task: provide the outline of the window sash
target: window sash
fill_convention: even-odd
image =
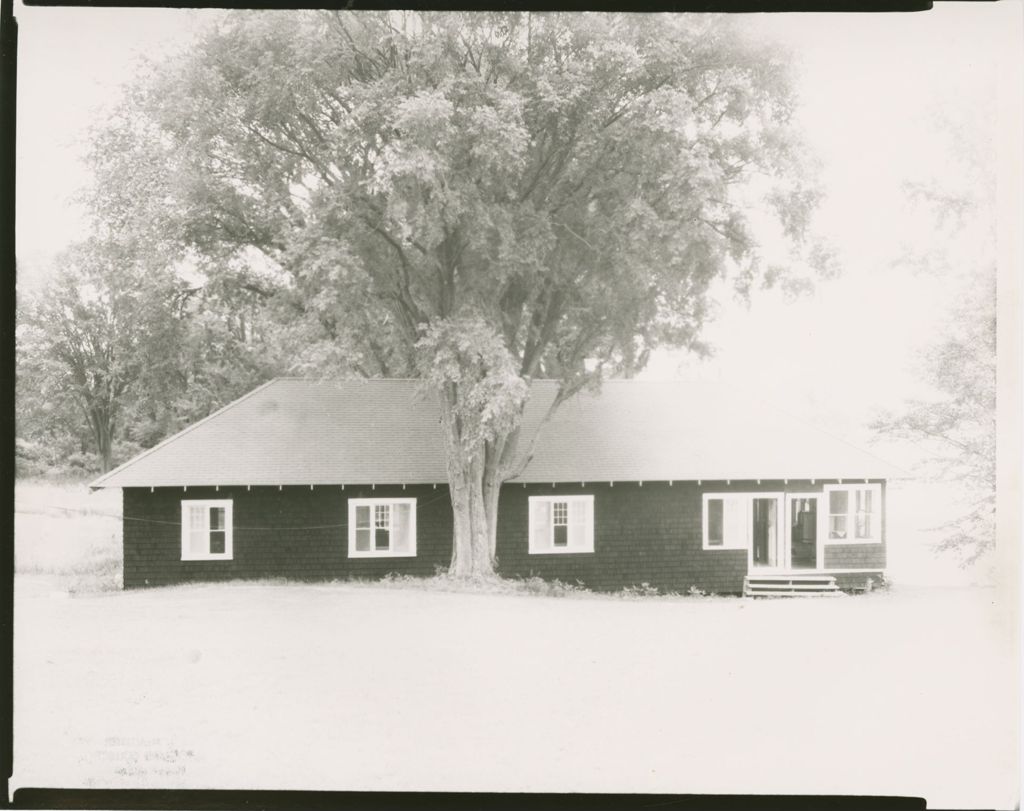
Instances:
[[[530,554],[562,553],[566,554],[594,552],[593,523],[593,495],[556,496],[533,496],[529,498],[528,550]]]
[[[876,483],[855,485],[825,485],[825,491],[829,509],[826,542],[834,544],[881,543],[881,485]]]
[[[182,519],[181,560],[229,560],[233,558],[232,500],[182,500]]]
[[[374,523],[373,532],[374,536],[373,549],[378,552],[391,552],[391,537],[392,533],[391,518],[391,507],[390,503],[374,504]]]
[[[751,518],[751,494],[721,493],[704,493],[703,498],[702,523],[702,548],[707,549],[743,549],[749,547],[749,525]],[[753,497],[775,498],[775,494],[767,493],[763,495],[756,493]]]
[[[358,499],[348,499],[349,520],[348,525],[348,557],[411,557],[416,555],[416,498],[388,498]]]

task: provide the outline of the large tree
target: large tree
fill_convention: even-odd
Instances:
[[[219,268],[211,280],[193,267],[189,278],[132,242],[95,237],[73,245],[58,256],[46,286],[26,294],[21,303],[18,336],[17,430],[22,449],[46,468],[61,469],[69,454],[95,453],[100,469],[109,470],[118,459],[152,445],[185,425],[203,417],[272,376],[280,368],[264,334],[267,320],[257,294],[243,288],[229,268]]]
[[[955,483],[966,501],[959,515],[938,527],[937,551],[954,553],[965,567],[977,562],[995,548],[996,472],[996,334],[996,196],[995,147],[989,135],[996,130],[992,99],[977,97],[959,120],[949,118],[946,111],[935,118],[938,143],[945,147],[942,177],[907,182],[908,201],[921,220],[920,234],[907,229],[907,250],[895,263],[910,266],[929,284],[941,283],[956,297],[941,317],[941,336],[921,352],[918,374],[929,387],[928,395],[905,402],[902,407],[880,415],[871,426],[881,435],[911,442],[924,453],[917,469],[925,479]]]
[[[191,51],[158,67],[132,90],[119,115],[97,140],[95,211],[120,229],[144,234],[146,242],[181,246],[216,265],[246,258],[308,368],[324,363],[349,374],[418,376],[438,399],[455,521],[453,573],[492,573],[499,487],[529,459],[530,447],[519,441],[519,424],[532,377],[560,380],[558,403],[608,373],[631,374],[662,344],[698,349],[710,283],[728,270],[741,291],[779,276],[778,268],[762,268],[748,212],[773,215],[779,233],[798,246],[815,196],[805,185],[800,146],[788,128],[793,105],[785,61],[770,49],[750,43],[725,19],[708,16],[352,12],[260,13],[226,15]]]
[[[180,335],[179,324],[167,306],[177,285],[172,275],[161,269],[140,270],[137,260],[115,243],[93,239],[73,246],[58,256],[56,270],[43,289],[22,302],[19,329],[19,434],[25,439],[33,433],[33,424],[54,433],[75,434],[84,422],[103,471],[112,467],[115,441],[121,430],[135,391],[155,389],[167,378],[171,358],[166,348],[177,345]]]
[[[968,501],[959,516],[933,529],[941,533],[936,549],[956,554],[964,567],[976,562],[995,548],[996,471],[996,332],[994,267],[989,270],[948,314],[946,335],[922,354],[922,373],[935,392],[931,396],[907,401],[901,411],[884,415],[873,424],[874,429],[884,435],[910,441],[928,450],[918,470],[928,479],[957,483]]]

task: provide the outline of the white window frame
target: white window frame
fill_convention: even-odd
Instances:
[[[561,495],[553,494],[541,496],[530,496],[528,500],[528,553],[532,555],[559,554],[586,554],[594,552],[594,495]],[[554,528],[553,515],[549,520],[549,536],[543,546],[535,536],[534,529],[534,511],[544,505],[550,505],[556,502],[579,502],[587,505],[588,515],[585,530],[583,546],[574,547],[570,546],[558,547],[554,546]],[[568,514],[572,514],[567,505]]]
[[[728,492],[706,492],[702,494],[702,550],[708,551],[731,550],[747,550],[749,566],[753,566],[752,522],[753,518],[753,501],[757,499],[776,500],[777,532],[782,533],[785,513],[785,493],[773,491]],[[712,499],[741,501],[743,515],[742,524],[743,528],[742,539],[728,543],[724,536],[722,545],[709,544],[709,517],[708,502]],[[784,564],[780,562],[775,568],[780,568]],[[723,516],[723,532],[724,530],[724,514]]]
[[[749,540],[750,532],[749,525],[750,501],[747,494],[730,492],[703,493],[702,504],[702,549],[710,551],[747,549],[750,545]],[[724,535],[725,523],[725,507],[723,503],[723,544],[709,544],[709,515],[708,502],[712,499],[716,500],[742,502],[744,534],[740,542],[729,543]]]
[[[181,500],[181,561],[200,561],[233,560],[233,501],[229,499],[203,499],[199,500]],[[205,507],[207,542],[207,553],[196,553],[191,551],[189,542],[190,530],[190,510],[194,507]],[[224,520],[225,542],[225,551],[221,553],[209,553],[209,510],[216,507],[223,508],[225,512]]]
[[[417,553],[417,545],[416,498],[349,498],[348,503],[348,557],[353,558],[392,558],[415,557]],[[371,507],[371,526],[375,524],[376,514],[374,507],[381,505],[404,505],[410,505],[410,547],[408,551],[396,551],[391,544],[387,550],[377,550],[372,539],[370,550],[362,551],[356,549],[356,508],[362,506]],[[389,539],[394,531],[394,512],[392,509],[389,513]]]
[[[858,483],[823,485],[824,501],[824,529],[822,542],[829,545],[881,544],[882,540],[882,524],[883,508],[881,483]],[[868,490],[872,492],[872,501],[875,507],[872,513],[874,519],[872,527],[873,535],[868,538],[856,538],[856,490]],[[848,538],[831,539],[831,492],[844,491],[848,494],[848,507],[847,515]]]

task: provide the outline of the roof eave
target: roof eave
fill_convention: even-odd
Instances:
[[[152,447],[142,451],[112,470],[105,473],[88,484],[89,489],[94,491],[108,487],[125,487],[118,484],[112,485],[106,484],[105,480],[112,478],[141,459],[157,451],[170,444],[182,436],[192,431],[272,385],[282,378],[275,377],[196,422],[160,442]]]

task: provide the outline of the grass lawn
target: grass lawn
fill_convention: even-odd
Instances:
[[[15,786],[684,792],[901,794],[926,796],[932,807],[1011,807],[1016,800],[1016,689],[1006,613],[992,589],[906,587],[855,597],[803,601],[684,597],[627,600],[587,594],[564,597],[439,592],[361,584],[231,583],[120,592],[100,578],[69,595],[67,573],[19,549],[15,596]],[[44,518],[20,513],[19,544]]]

